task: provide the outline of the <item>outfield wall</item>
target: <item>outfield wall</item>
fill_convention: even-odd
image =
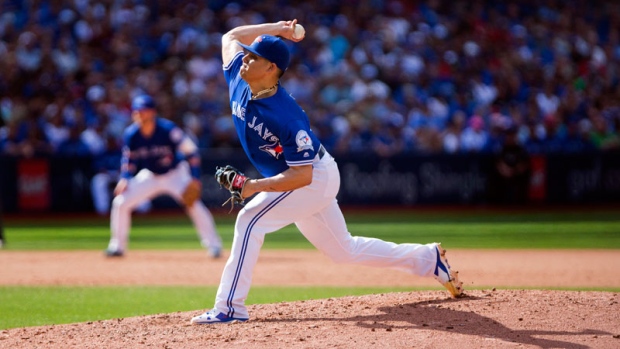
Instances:
[[[494,157],[486,155],[401,155],[389,158],[381,158],[367,154],[336,156],[341,172],[341,189],[338,199],[342,205],[397,205],[408,206],[436,204],[462,205],[514,203],[565,204],[620,203],[620,152],[571,155],[557,155],[535,156],[530,159],[531,171],[524,184],[499,182],[494,171]],[[90,180],[94,174],[92,158],[62,158],[58,157],[27,159],[0,157],[0,187],[5,212],[78,212],[93,211]],[[219,186],[212,177],[216,166],[231,164],[239,168],[252,177],[259,176],[242,153],[233,151],[203,153],[203,200],[209,207],[219,207],[228,197],[228,193]],[[170,198],[157,198],[154,207],[168,207],[176,205]]]

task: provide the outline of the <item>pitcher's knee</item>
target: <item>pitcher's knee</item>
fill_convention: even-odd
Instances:
[[[353,262],[354,258],[353,254],[349,251],[343,251],[345,250],[335,253],[331,253],[327,256],[332,260],[332,262],[340,264],[348,264]]]
[[[235,229],[242,227],[246,227],[250,225],[255,219],[255,214],[243,208],[244,209],[240,210],[237,216],[235,224]]]

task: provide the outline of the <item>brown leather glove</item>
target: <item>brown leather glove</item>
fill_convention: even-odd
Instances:
[[[200,181],[194,178],[187,186],[182,194],[182,203],[187,207],[191,208],[195,201],[200,199],[202,190],[202,185]]]

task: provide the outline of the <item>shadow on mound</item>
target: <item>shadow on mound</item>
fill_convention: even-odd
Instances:
[[[418,302],[396,306],[378,308],[384,315],[372,319],[354,318],[350,320],[357,322],[358,326],[367,327],[378,327],[383,322],[394,321],[395,318],[409,322],[410,326],[393,326],[403,328],[418,328],[430,327],[434,330],[444,331],[474,336],[492,338],[498,338],[508,342],[512,342],[538,346],[542,348],[590,348],[589,346],[570,342],[538,338],[542,336],[612,335],[608,332],[590,329],[575,332],[567,331],[521,329],[523,330],[512,329],[493,319],[470,311],[457,310],[444,306],[448,304],[453,304],[465,299],[482,302],[488,299],[468,296],[461,299],[435,300]],[[382,325],[386,328],[390,325]]]
[[[581,344],[571,340],[577,336],[587,336],[586,338],[597,338],[603,336],[618,338],[618,336],[603,330],[594,329],[568,330],[567,317],[576,314],[582,321],[581,325],[587,322],[585,312],[579,312],[579,307],[592,308],[592,304],[581,303],[568,296],[557,298],[541,297],[536,294],[546,291],[501,291],[500,294],[486,294],[479,296],[466,295],[458,299],[435,299],[377,307],[369,315],[324,317],[310,317],[273,320],[265,319],[266,322],[298,321],[317,322],[326,321],[352,324],[362,328],[387,331],[410,330],[435,332],[440,331],[452,334],[466,335],[483,340],[495,340],[532,345],[543,348],[571,348],[582,349],[590,348],[593,343]],[[549,311],[550,307],[560,309],[566,313],[566,317],[558,316],[553,311]],[[549,297],[563,292],[548,292]],[[516,300],[519,294],[523,295],[523,301]],[[563,302],[571,303],[572,307],[566,306]],[[520,314],[528,314],[526,319]],[[537,302],[527,301],[536,298]],[[553,339],[540,338],[542,337],[553,337]],[[483,294],[483,290],[474,292]],[[597,309],[589,309],[590,313]],[[580,337],[580,341],[588,340]],[[535,305],[540,301],[540,306]]]

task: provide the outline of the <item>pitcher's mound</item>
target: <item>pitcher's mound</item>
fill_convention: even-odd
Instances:
[[[444,291],[394,293],[250,306],[251,320],[245,323],[210,325],[191,325],[188,320],[205,310],[65,325],[13,329],[0,332],[0,348],[172,348],[176,349],[199,348],[469,348],[620,348],[620,297],[618,293],[520,290],[466,291],[466,296],[458,299],[449,298]]]

